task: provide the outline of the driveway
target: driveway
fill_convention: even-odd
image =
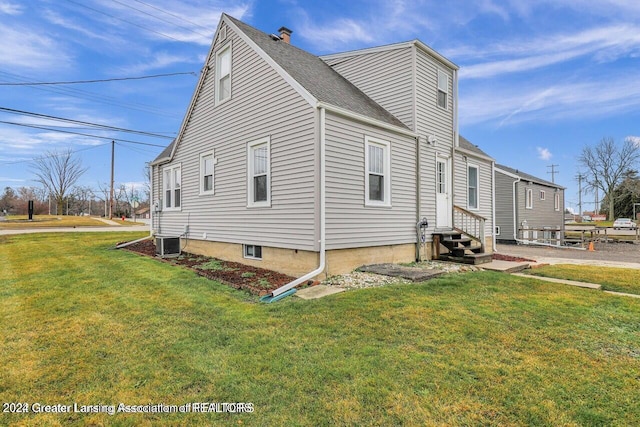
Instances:
[[[518,245],[498,244],[496,252],[506,255],[516,256],[529,259],[533,259],[539,262],[551,264],[557,264],[562,263],[607,266],[618,267],[635,268],[640,269],[640,244],[626,243],[595,243],[595,251],[591,251],[568,248],[556,248],[543,246],[527,245]]]

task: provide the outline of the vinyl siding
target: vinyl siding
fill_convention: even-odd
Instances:
[[[517,208],[517,226],[520,228],[521,223],[526,220],[528,227],[539,229],[546,227],[559,228],[564,228],[564,191],[560,189],[560,210],[555,212],[554,199],[555,195],[554,188],[534,183],[529,184],[524,180],[516,184],[516,190],[518,195]],[[526,189],[533,189],[533,209],[526,209]],[[540,189],[546,192],[545,200],[540,200]]]
[[[495,206],[496,212],[496,225],[501,227],[500,235],[496,237],[499,240],[514,240],[513,195],[513,183],[516,179],[504,174],[503,174],[496,170],[495,173],[496,187],[495,192],[496,202]]]
[[[325,61],[334,69],[380,105],[404,123],[409,129],[414,129],[413,92],[412,47],[405,47],[387,51],[362,54],[331,59]]]
[[[316,175],[317,165],[315,160],[317,127],[317,112],[255,52],[228,27],[227,38],[221,44],[217,41],[208,64],[208,71],[172,163],[182,163],[182,210],[178,212],[164,212],[156,217],[155,227],[163,234],[183,234],[185,225],[189,227],[188,238],[208,240],[233,243],[244,243],[291,249],[317,250],[316,209]],[[247,143],[270,136],[271,194],[271,208],[247,208]],[[215,102],[215,53],[228,43],[232,43],[231,99],[218,105]],[[215,151],[214,195],[199,195],[200,153]],[[160,197],[162,165],[155,171],[154,196]]]
[[[485,218],[485,236],[492,236],[493,230],[492,207],[493,203],[492,184],[493,179],[492,175],[491,162],[486,160],[474,157],[468,154],[462,154],[456,151],[455,160],[455,179],[454,177],[455,193],[454,204],[472,212]],[[479,180],[479,189],[478,193],[479,199],[479,209],[470,209],[468,203],[468,165],[475,166],[478,168]],[[466,162],[463,156],[467,156]]]
[[[409,243],[416,243],[415,231],[416,214],[415,203],[415,139],[354,121],[331,113],[326,114],[326,227],[327,249],[337,249]],[[365,135],[389,142],[391,147],[391,207],[375,207],[365,206]]]
[[[422,144],[421,149],[421,191],[420,204],[421,216],[426,216],[430,224],[429,231],[433,232],[436,221],[436,190],[435,186],[436,178],[435,170],[436,156],[451,157],[454,136],[453,127],[453,71],[420,49],[416,49],[416,106],[417,132],[421,137]],[[437,106],[437,87],[438,69],[445,71],[449,76],[448,108],[446,110]],[[428,135],[435,135],[437,139],[437,145],[431,145],[424,142]],[[456,178],[454,173],[454,191]]]

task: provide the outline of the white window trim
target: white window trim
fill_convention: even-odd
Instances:
[[[251,256],[247,254],[247,248],[250,246],[256,247],[260,247],[261,249],[261,255],[262,255],[263,246],[259,245],[247,244],[243,244],[243,258],[248,259],[256,260],[260,260],[260,261],[264,258],[261,256],[261,257]]]
[[[438,108],[445,110],[449,110],[449,101],[448,97],[449,93],[449,74],[439,68],[437,71],[436,94],[436,104]],[[439,104],[438,96],[438,92],[442,92],[445,93],[445,105],[444,107]],[[446,86],[443,90],[440,86],[440,77],[445,75],[446,79]]]
[[[467,208],[471,211],[478,211],[480,208],[480,169],[478,165],[474,164],[467,164]],[[476,171],[476,197],[477,207],[471,207],[469,203],[469,199],[468,195],[469,191],[469,168],[474,168]]]
[[[270,137],[266,137],[247,144],[247,207],[257,208],[264,207],[271,207],[271,160]],[[253,148],[262,145],[266,145],[267,149],[267,200],[265,201],[254,202],[253,199],[254,190],[253,179],[253,159],[252,150]]]
[[[200,154],[199,184],[199,196],[211,195],[215,194],[215,175],[217,160],[214,151],[212,151]],[[204,159],[209,156],[213,157],[212,158],[213,165],[212,178],[212,190],[204,190],[204,174],[205,170],[204,165]]]
[[[497,225],[496,227],[495,225],[495,229],[494,231],[496,236],[499,236],[501,233],[501,226]]]
[[[540,195],[540,200],[542,201],[546,200],[546,194],[545,190],[540,190],[539,197]]]
[[[560,193],[558,192],[554,194],[554,207],[555,211],[560,211]]]
[[[233,89],[232,91],[233,83],[233,66],[232,68],[233,60],[233,56],[232,45],[230,42],[219,48],[215,55],[215,86],[214,91],[215,105],[219,105],[229,101],[232,97]],[[230,59],[229,74],[229,79],[230,83],[229,88],[229,97],[219,100],[220,81],[221,77],[219,73],[220,67],[220,55],[224,53],[228,50]]]
[[[389,142],[365,136],[364,152],[365,154],[364,180],[365,184],[365,206],[372,207],[392,207],[391,201],[392,197],[391,192],[391,146]],[[370,200],[369,197],[369,147],[371,145],[383,146],[384,152],[384,159],[383,166],[384,170],[383,174],[384,178],[384,201]]]
[[[182,174],[181,175],[180,202],[180,206],[175,208],[175,194],[174,171],[179,168],[181,173],[181,163],[172,165],[163,167],[161,172],[162,180],[162,196],[163,200],[162,204],[163,208],[163,211],[182,211],[183,199],[184,199],[183,195]],[[167,208],[166,204],[166,198],[167,184],[165,178],[165,171],[169,171],[171,179],[170,187],[172,196],[172,206]]]
[[[527,188],[525,194],[525,208],[528,209],[533,209],[533,189],[529,188]]]

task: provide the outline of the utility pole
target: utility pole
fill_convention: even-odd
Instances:
[[[555,183],[555,174],[560,172],[555,169],[555,168],[559,166],[559,165],[552,164],[552,165],[547,166],[547,168],[551,168],[551,171],[546,172],[549,173],[552,175],[552,183]]]
[[[579,204],[578,202],[579,212],[580,218],[582,218],[582,180],[586,177],[579,173],[576,178],[578,179],[579,187]]]
[[[113,219],[113,208],[114,188],[114,157],[115,159],[114,152],[115,142],[116,141],[112,140],[111,149],[111,170],[110,191],[109,214],[109,219]]]

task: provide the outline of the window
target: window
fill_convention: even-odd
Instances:
[[[499,226],[495,226],[495,230],[494,232],[496,236],[499,236],[501,232],[501,227]]]
[[[200,195],[214,194],[214,166],[217,162],[217,158],[216,160],[213,153],[206,153],[200,155]]]
[[[559,211],[560,209],[560,193],[556,192],[554,196],[554,207],[555,211]]]
[[[531,189],[526,189],[526,206],[524,206],[528,209],[532,209],[533,207],[533,190]]]
[[[163,168],[163,182],[164,204],[164,210],[180,210],[181,204],[181,169],[179,164],[175,166],[167,167]]]
[[[437,161],[437,169],[436,173],[437,185],[437,194],[444,194],[447,192],[446,183],[446,165],[444,161]]]
[[[438,106],[442,108],[447,109],[448,90],[449,82],[449,78],[448,74],[441,70],[438,70],[437,84],[438,88],[437,97],[437,102]]]
[[[230,45],[220,50],[216,55],[216,85],[215,89],[216,93],[216,99],[217,103],[223,102],[231,97],[231,47]]]
[[[543,201],[546,199],[546,194],[544,190],[540,190],[540,200]]]
[[[365,180],[365,205],[370,206],[391,206],[390,168],[390,144],[385,141],[374,140],[366,136],[365,141],[365,169],[366,173]]]
[[[468,168],[468,209],[479,209],[479,191],[478,178],[479,180],[478,171],[478,167],[469,165]]]
[[[271,205],[270,192],[270,141],[268,137],[248,144],[248,205],[256,207],[267,207]]]
[[[262,258],[262,247],[257,245],[243,245],[244,258],[257,259],[261,260]]]

